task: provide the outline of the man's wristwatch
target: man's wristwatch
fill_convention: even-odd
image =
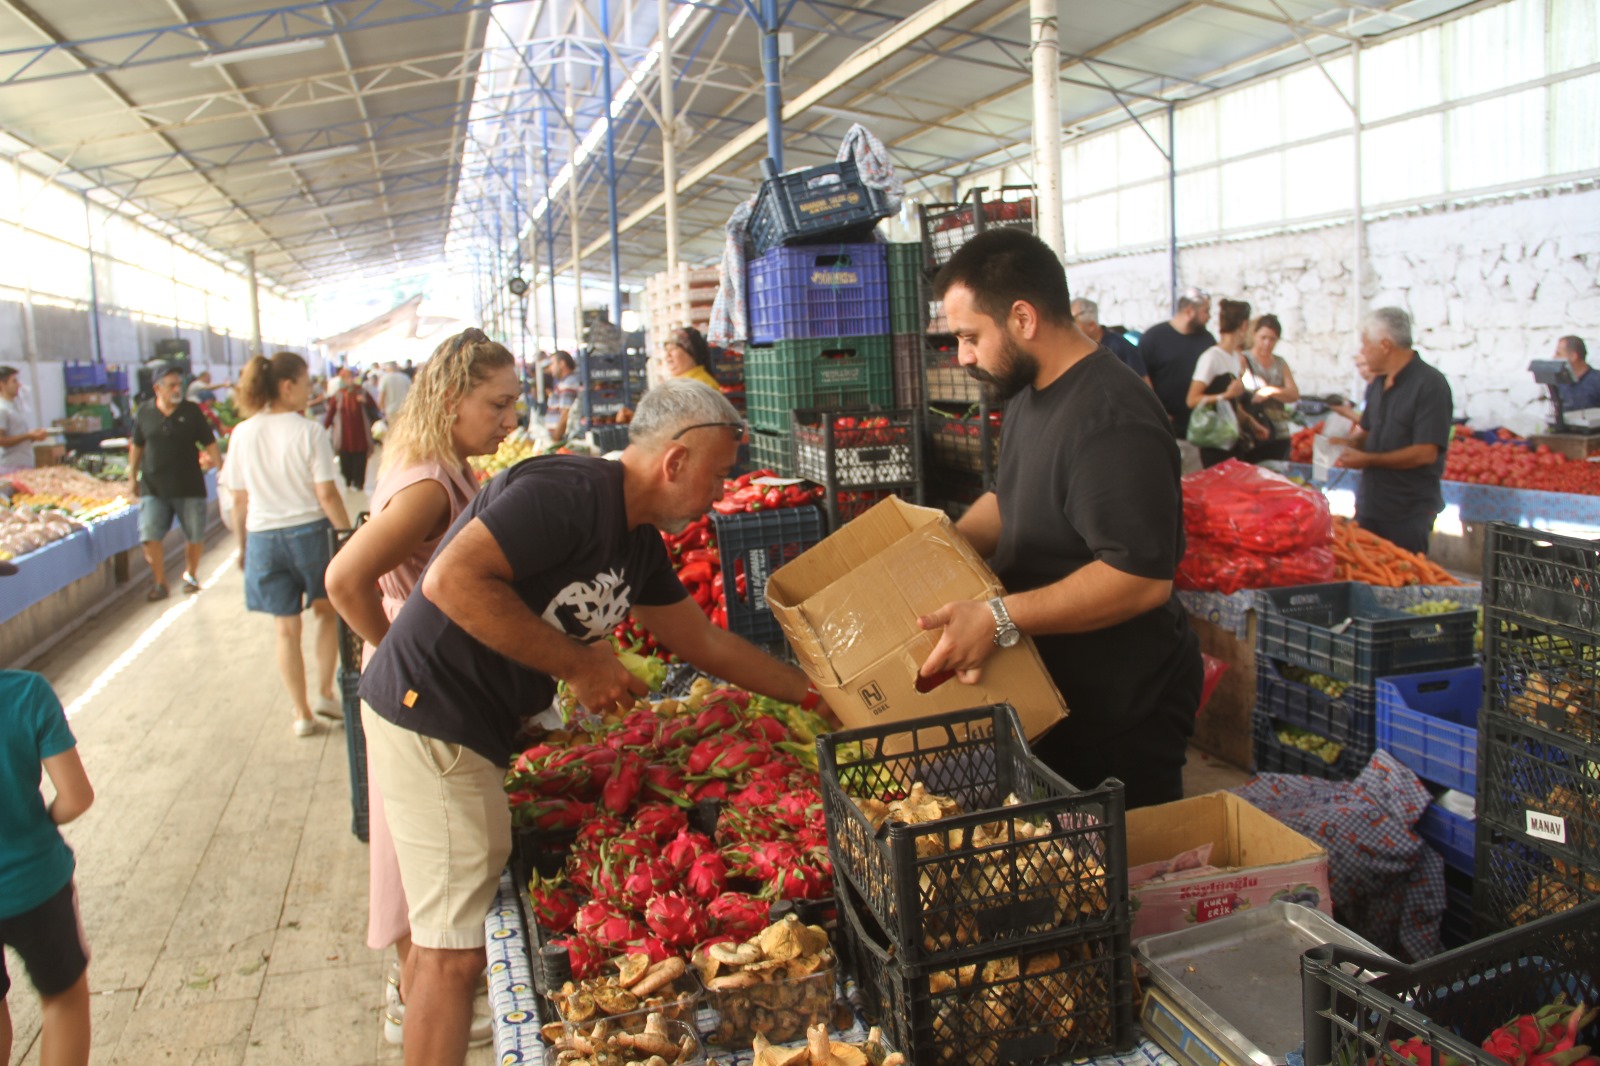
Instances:
[[[1009,648],[1019,644],[1022,634],[1012,621],[1004,605],[1002,597],[995,597],[986,601],[994,617],[996,625],[994,640],[995,645],[1002,648]]]

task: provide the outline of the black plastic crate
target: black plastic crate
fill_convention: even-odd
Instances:
[[[1600,906],[1592,905],[1480,940],[1412,966],[1326,944],[1304,954],[1302,962],[1306,1066],[1365,1064],[1372,1066],[1403,1066],[1408,1062],[1392,1047],[1417,1037],[1431,1049],[1434,1062],[1449,1054],[1463,1064],[1504,1066],[1480,1045],[1500,1025],[1564,996],[1567,1002],[1593,1004],[1600,993]],[[1590,1045],[1600,1038],[1600,1024],[1591,1024],[1581,1033],[1577,1043]],[[1342,966],[1376,975],[1369,980],[1345,971]]]
[[[1445,873],[1446,889],[1446,906],[1440,922],[1441,941],[1447,950],[1459,947],[1474,940],[1474,927],[1471,876],[1448,868]]]
[[[1481,723],[1479,739],[1480,766],[1477,803],[1478,818],[1498,829],[1520,835],[1539,850],[1582,871],[1600,875],[1600,746],[1561,742],[1536,725],[1491,718]]]
[[[830,734],[818,739],[824,810],[835,877],[855,887],[903,962],[918,964],[962,959],[976,950],[1004,944],[1015,950],[1070,929],[1080,932],[1110,927],[1127,919],[1126,851],[1123,785],[1113,779],[1094,789],[1078,791],[1031,755],[1013,707],[999,704],[893,724]],[[932,794],[953,797],[965,813],[931,823],[875,829],[855,800],[903,797],[917,782]],[[860,744],[860,760],[840,765],[839,751],[846,744]],[[1017,818],[1031,822],[1037,834],[1030,837],[1016,827]],[[1005,806],[1012,795],[1022,802]]]
[[[1284,773],[1335,781],[1353,780],[1369,763],[1374,749],[1345,744],[1336,761],[1330,763],[1317,753],[1300,749],[1280,739],[1278,735],[1279,729],[1294,723],[1281,722],[1258,710],[1252,717],[1254,768],[1257,773]]]
[[[890,330],[896,334],[919,334],[925,329],[927,322],[927,305],[924,289],[924,254],[920,242],[889,243],[888,250]]]
[[[1497,522],[1489,524],[1486,531],[1483,603],[1488,607],[1572,627],[1590,634],[1600,629],[1600,542],[1544,532]]]
[[[1470,665],[1475,655],[1476,612],[1470,609],[1420,616],[1380,606],[1369,586],[1356,581],[1256,590],[1258,654],[1370,688],[1378,677]]]
[[[363,666],[364,640],[340,617],[338,621],[339,645],[339,664],[341,669],[353,672],[358,679]],[[353,528],[347,530],[333,529],[329,530],[330,556],[337,553],[369,517],[369,512],[361,512],[356,517]]]
[[[959,363],[957,339],[952,335],[945,333],[924,334],[922,355],[924,396],[929,403],[972,405],[981,403],[984,399],[981,383],[972,377]]]
[[[352,809],[352,833],[365,844],[369,839],[370,808],[367,765],[367,753],[359,692],[360,673],[340,667],[338,676],[346,738]]]
[[[1478,825],[1473,883],[1474,926],[1478,931],[1497,931],[1518,926],[1600,900],[1600,873],[1582,871],[1569,862],[1555,859],[1529,844],[1521,834],[1507,833],[1480,819]]]
[[[985,485],[991,485],[999,461],[1002,410],[982,403],[960,410],[953,410],[930,407],[926,415],[929,463],[947,469],[978,474],[983,477]]]
[[[1003,186],[992,193],[985,187],[974,188],[961,203],[936,203],[924,205],[921,210],[922,241],[927,269],[934,269],[948,261],[956,250],[978,233],[997,227],[1021,228],[1035,233],[1034,187],[1030,186]]]
[[[923,341],[921,335],[897,333],[891,337],[891,346],[894,387],[894,402],[896,406],[918,408],[922,407],[924,394],[922,361]]]
[[[648,357],[644,355],[620,354],[605,354],[580,351],[577,356],[579,379],[584,386],[620,386],[625,376],[633,384],[645,382],[648,371]]]
[[[712,514],[724,578],[728,631],[757,643],[783,642],[783,633],[766,602],[766,584],[770,575],[824,538],[824,518],[819,508],[805,506],[733,515]],[[745,577],[745,590],[741,595],[737,586],[737,576]]]
[[[1374,688],[1350,684],[1344,688],[1341,695],[1333,696],[1308,683],[1285,676],[1285,672],[1295,669],[1264,656],[1256,655],[1257,699],[1256,710],[1291,725],[1309,730],[1369,753],[1376,747],[1376,697]]]
[[[864,409],[873,406],[893,406],[893,372],[888,335],[778,341],[771,345],[752,345],[746,355],[746,398],[750,423],[757,429],[788,434],[791,429],[791,413],[798,408]]]
[[[629,441],[629,425],[624,424],[599,424],[592,427],[590,432],[593,444],[597,451],[604,453],[625,449]]]
[[[993,1066],[1075,1061],[1110,1051],[1128,1051],[1135,1041],[1131,947],[1127,924],[1093,933],[1060,934],[1026,946],[994,946],[971,953],[958,962],[912,966],[899,958],[869,913],[845,889],[840,896],[840,956],[855,980],[864,1017],[883,1028],[891,1046],[903,1052],[912,1063]]]
[[[884,192],[864,184],[853,159],[788,172],[763,181],[746,231],[757,256],[777,246],[804,243],[817,239],[834,241],[868,239],[878,220],[891,214]]]
[[[886,245],[879,243],[814,245],[772,249],[748,263],[750,334],[753,343],[772,343],[780,340],[885,334],[890,331]]]
[[[920,504],[922,500],[922,487],[920,481],[874,488],[854,488],[840,489],[830,492],[825,489],[821,502],[827,516],[829,533],[836,531],[890,496],[896,496],[905,501]]]
[[[1600,745],[1600,638],[1593,633],[1578,634],[1562,626],[1507,614],[1491,607],[1485,610],[1484,632],[1486,665],[1485,716],[1514,719],[1535,724],[1567,740]]]
[[[942,509],[954,520],[959,519],[962,514],[986,492],[986,482],[983,475],[949,470],[937,467],[931,461],[928,465],[924,495],[929,505]]]
[[[921,450],[915,410],[908,407],[859,411],[824,411],[804,408],[793,412],[792,433],[797,475],[832,489],[897,485],[918,481],[921,471]]]
[[[787,431],[779,433],[752,429],[749,436],[750,464],[752,469],[766,469],[785,477],[796,477],[791,434]]]

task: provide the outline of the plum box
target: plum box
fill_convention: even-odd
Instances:
[[[1280,900],[1305,904],[1331,915],[1328,854],[1321,846],[1231,793],[1217,792],[1127,812],[1127,844],[1134,939],[1181,929],[1238,911]]]

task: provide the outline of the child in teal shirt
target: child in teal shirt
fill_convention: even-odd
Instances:
[[[57,828],[81,815],[93,802],[93,794],[59,700],[44,677],[26,671],[0,670],[0,948],[11,946],[20,956],[43,1003],[42,1057],[45,1062],[88,1063],[90,1020],[87,975],[88,951],[83,937],[73,880],[74,856]],[[7,997],[10,987],[4,953],[0,951],[0,1062],[10,1062],[13,1032]],[[55,787],[56,797],[47,807],[40,790],[42,768]],[[12,564],[0,562],[0,575],[16,572]]]

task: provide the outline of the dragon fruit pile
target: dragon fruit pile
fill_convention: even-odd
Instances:
[[[767,926],[769,902],[779,899],[820,899],[832,894],[832,875],[815,766],[814,737],[826,727],[816,715],[732,688],[715,688],[702,677],[684,701],[665,700],[578,730],[550,735],[516,759],[506,779],[515,824],[553,833],[576,830],[563,871],[551,879],[534,874],[528,889],[537,922],[567,946],[574,976],[580,980],[598,973],[606,958],[640,952],[658,960],[721,941],[744,941]],[[721,802],[714,840],[690,827],[686,809],[710,798]]]

